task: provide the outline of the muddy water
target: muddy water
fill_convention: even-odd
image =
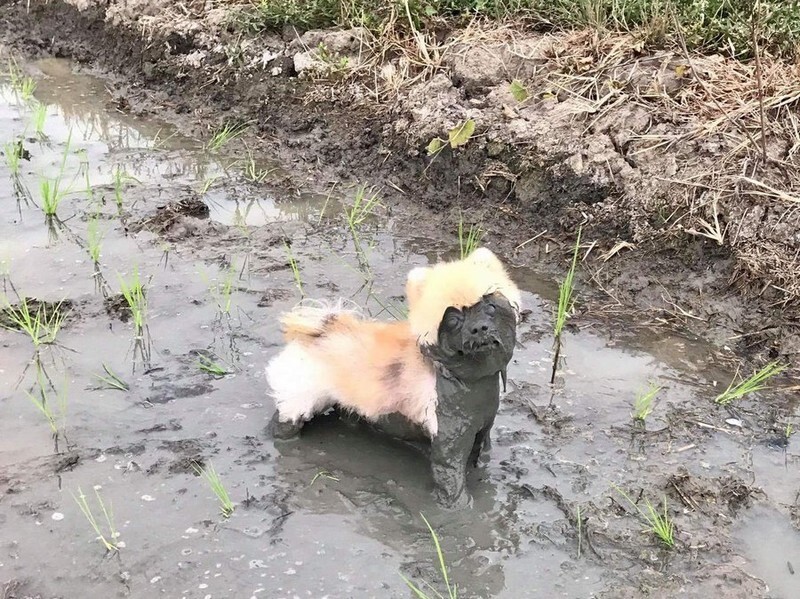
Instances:
[[[38,82],[35,98],[47,107],[44,135],[36,136],[31,123],[33,108],[6,83],[0,89],[0,144],[22,139],[31,159],[23,160],[17,188],[5,162],[0,168],[0,270],[5,296],[71,302],[71,311],[55,344],[41,349],[41,362],[55,388],[67,398],[65,427],[56,451],[49,425],[24,394],[36,381],[32,342],[19,332],[0,331],[0,581],[15,581],[31,594],[64,597],[410,597],[400,574],[442,588],[431,540],[419,514],[424,513],[439,532],[452,579],[463,597],[637,597],[647,589],[664,589],[662,596],[693,596],[715,590],[722,596],[795,596],[798,536],[790,521],[800,486],[794,438],[780,438],[780,430],[795,417],[789,393],[768,393],[732,412],[712,406],[713,382],[731,379],[708,346],[665,329],[632,329],[627,321],[580,323],[566,333],[560,376],[550,386],[553,285],[525,266],[515,269],[528,311],[496,425],[491,459],[469,476],[474,506],[462,512],[441,512],[431,501],[432,482],[424,458],[400,444],[325,416],[310,424],[300,440],[275,445],[263,432],[273,409],[264,391],[263,364],[280,346],[275,317],[302,297],[348,297],[380,319],[402,314],[404,274],[412,267],[452,254],[452,237],[421,238],[399,206],[384,206],[360,228],[357,246],[340,216],[356,191],[343,186],[334,193],[286,189],[244,178],[241,145],[213,153],[161,122],[127,116],[111,105],[101,80],[74,73],[65,61],[47,60],[25,66]],[[662,549],[613,485],[659,504],[665,496],[677,529],[675,550]],[[147,284],[146,334],[136,342],[133,326],[106,305],[134,270]],[[120,552],[107,554],[73,497],[84,490],[101,527],[106,526],[96,496],[112,506]],[[212,490],[192,470],[192,463],[213,464],[237,506],[232,518],[221,518]],[[645,429],[630,426],[631,401],[652,380],[664,385]],[[59,177],[68,192],[49,226],[40,209],[40,179]],[[84,247],[95,217],[103,236],[98,268]],[[218,378],[199,370],[199,352],[212,356],[230,372]],[[99,381],[104,365],[127,382],[129,391],[112,390]],[[117,206],[113,172],[127,173]],[[287,243],[298,266],[299,283],[289,266]],[[259,157],[259,169],[278,169],[267,157]],[[186,208],[207,205],[207,215]],[[230,304],[221,289],[231,284]],[[765,539],[781,550],[764,549]]]

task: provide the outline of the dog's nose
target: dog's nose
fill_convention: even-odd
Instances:
[[[473,327],[471,331],[472,335],[476,335],[480,332],[484,332],[488,331],[488,325],[486,324],[481,324],[483,325]]]

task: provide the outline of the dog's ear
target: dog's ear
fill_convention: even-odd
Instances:
[[[416,267],[409,272],[406,285],[406,297],[409,308],[414,305],[421,295],[424,286],[431,271],[431,268],[427,267]]]
[[[496,269],[503,270],[502,264],[495,254],[490,249],[483,247],[481,247],[474,250],[467,258],[468,261],[474,264],[483,266],[489,269]]]

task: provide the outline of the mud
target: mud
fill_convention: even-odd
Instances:
[[[409,48],[398,42],[376,58],[370,37],[364,30],[243,34],[238,27],[241,7],[223,7],[185,12],[151,1],[135,4],[82,2],[9,3],[7,40],[31,53],[67,56],[117,76],[108,83],[108,100],[116,109],[168,119],[203,140],[223,123],[252,123],[246,144],[290,167],[279,174],[289,186],[325,196],[332,185],[357,181],[378,184],[391,205],[412,198],[437,212],[427,224],[412,216],[408,222],[434,236],[443,229],[454,230],[460,211],[488,230],[488,239],[517,263],[562,276],[577,226],[584,225],[583,279],[591,283],[581,297],[587,312],[630,310],[634,319],[690,331],[749,358],[765,360],[779,356],[798,364],[798,323],[797,211],[791,209],[799,188],[794,120],[797,106],[790,71],[775,72],[770,89],[779,108],[768,112],[772,136],[769,160],[763,165],[741,128],[754,127],[753,73],[719,57],[694,57],[692,64],[704,85],[689,77],[685,58],[673,53],[645,54],[636,40],[612,37],[600,41],[590,34],[542,35],[502,27],[449,32],[440,48],[439,67],[417,74]],[[426,158],[427,143],[468,118],[478,123],[476,133],[467,145]],[[521,103],[510,96],[509,81],[522,80],[531,98]],[[722,245],[700,234],[717,221],[726,238]],[[327,63],[314,49],[321,43],[329,50]],[[742,115],[738,126],[721,114]],[[721,100],[704,97],[709,85]],[[335,67],[344,58],[349,69]]]
[[[306,296],[350,297],[378,319],[401,313],[404,276],[409,269],[452,254],[455,243],[440,213],[387,192],[383,208],[360,230],[357,244],[341,216],[356,190],[344,184],[322,190],[307,161],[286,161],[275,179],[256,186],[230,165],[243,157],[238,145],[210,154],[190,126],[212,114],[184,116],[183,128],[126,110],[139,102],[134,85],[91,77],[62,60],[46,59],[22,64],[38,81],[35,97],[49,106],[44,141],[30,135],[30,109],[4,83],[0,103],[1,145],[23,136],[29,155],[19,178],[36,201],[39,177],[55,177],[72,131],[64,178],[73,187],[58,209],[62,227],[50,232],[38,207],[19,202],[12,185],[0,187],[0,253],[4,282],[12,282],[19,294],[46,302],[71,301],[76,317],[39,356],[57,390],[67,389],[66,439],[55,453],[51,429],[23,392],[33,384],[31,342],[19,332],[0,330],[0,528],[0,587],[6,596],[83,597],[88,593],[106,596],[410,597],[400,574],[442,587],[432,543],[419,514],[424,513],[439,534],[452,579],[463,597],[791,597],[796,584],[798,521],[797,439],[785,427],[796,422],[796,393],[789,380],[726,409],[711,401],[735,373],[729,352],[645,314],[635,322],[619,308],[601,317],[579,314],[565,332],[557,384],[550,386],[553,302],[557,296],[544,246],[517,254],[511,274],[524,290],[526,315],[493,432],[492,451],[466,481],[474,504],[460,512],[440,512],[432,498],[433,483],[425,457],[407,447],[333,415],[313,421],[298,441],[276,446],[263,431],[274,408],[264,394],[263,365],[281,346],[276,316],[301,298],[286,249],[289,242]],[[30,40],[49,40],[38,48],[92,60],[109,31],[93,14],[54,4],[32,8],[41,19],[26,30],[9,27],[4,34],[31,51]],[[147,285],[147,334],[136,340],[132,325],[106,313],[103,289],[112,297],[135,267]],[[73,498],[81,488],[98,514],[93,489],[111,503],[122,548],[108,555]],[[676,528],[676,548],[662,547],[615,487],[637,500],[664,501]],[[230,519],[221,518],[213,493],[191,466],[213,463],[237,507]],[[651,379],[665,386],[645,427],[631,425],[632,401]],[[293,107],[299,140],[325,139],[319,105]],[[412,195],[430,187],[430,197],[452,202],[457,193],[431,181],[404,180],[412,165],[388,179]],[[108,66],[141,69],[140,54],[130,52],[136,33],[109,43]],[[102,223],[101,284],[84,246],[94,216]],[[377,132],[314,144],[322,160],[336,162],[353,143]],[[115,204],[112,173],[118,166],[137,179],[124,187],[122,212]],[[198,352],[215,356],[231,373],[220,378],[200,371]],[[130,386],[126,393],[98,383],[105,364]],[[339,167],[342,173],[373,163],[375,144]],[[131,92],[128,103],[108,102],[107,85]],[[206,203],[209,215],[177,206],[188,197]],[[170,214],[168,227],[133,229],[131,223],[160,222],[158,214]],[[296,154],[258,154],[270,141],[252,150],[264,164]],[[491,234],[490,244],[510,248],[516,229],[508,228],[510,240]],[[150,91],[149,106],[168,106],[170,96]],[[61,17],[61,33],[52,46],[52,20]],[[441,157],[437,168],[463,169]],[[24,23],[22,7],[5,5]],[[358,123],[358,108],[343,123]],[[390,157],[383,169],[404,162]],[[11,180],[4,162],[0,177]]]

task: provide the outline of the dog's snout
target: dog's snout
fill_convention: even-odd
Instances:
[[[471,332],[474,336],[480,332],[487,332],[489,328],[487,324],[481,324],[481,325],[473,327],[471,331]]]

